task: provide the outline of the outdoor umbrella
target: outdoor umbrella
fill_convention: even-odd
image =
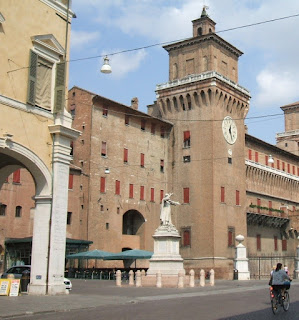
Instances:
[[[152,257],[153,253],[153,252],[142,250],[132,249],[134,250],[128,250],[118,253],[112,253],[108,256],[103,258],[105,259],[103,260],[116,260],[137,259],[149,259]]]
[[[104,251],[98,250],[96,248],[96,250],[81,252],[75,254],[67,255],[66,258],[69,259],[105,259],[103,258],[108,257],[113,254],[112,253]]]
[[[144,250],[132,249],[134,250],[128,250],[118,253],[110,253],[112,254],[104,258],[104,260],[135,260],[135,269],[136,267],[136,259],[149,259],[152,257],[153,253],[153,252],[148,251]]]

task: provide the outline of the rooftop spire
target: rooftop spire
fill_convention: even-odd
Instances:
[[[201,18],[206,17],[208,17],[208,15],[206,11],[208,8],[209,10],[209,7],[205,5],[204,4],[201,16]]]

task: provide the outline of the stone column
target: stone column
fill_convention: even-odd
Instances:
[[[62,114],[58,114],[55,120],[55,125],[49,126],[49,130],[53,138],[53,147],[52,168],[53,182],[52,193],[53,197],[51,214],[50,235],[49,260],[48,265],[48,294],[53,295],[62,293],[66,293],[64,282],[65,255],[66,239],[66,223],[67,217],[68,195],[69,167],[70,161],[72,158],[70,155],[70,142],[78,137],[80,132],[71,128],[71,116],[70,118],[66,112]]]
[[[234,259],[235,264],[235,268],[238,272],[238,280],[250,280],[250,276],[249,267],[247,256],[247,250],[245,246],[241,243],[244,241],[244,236],[240,235],[239,234],[236,238],[236,239],[239,243],[236,248],[235,255],[235,261]]]
[[[49,226],[51,213],[51,209],[52,197],[49,195],[48,197],[44,196],[35,197],[34,223],[33,227],[32,254],[31,268],[30,283],[28,290],[29,294],[40,295],[45,295],[47,292],[47,277],[48,279],[47,270],[48,266],[47,261],[48,261],[49,239]]]

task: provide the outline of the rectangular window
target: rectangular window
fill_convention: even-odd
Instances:
[[[240,194],[239,190],[236,190],[236,205],[240,205]]]
[[[184,228],[186,229],[182,229],[182,246],[185,247],[190,247],[191,245],[191,228]]]
[[[274,251],[278,251],[278,240],[277,236],[274,236]]]
[[[189,162],[191,162],[191,156],[183,156],[183,161],[184,163]]]
[[[230,157],[228,157],[228,164],[232,164],[232,158]]]
[[[256,239],[257,251],[261,251],[261,235],[259,234],[257,234]]]
[[[282,170],[285,171],[285,162],[282,162]]]
[[[190,203],[189,194],[189,188],[183,188],[183,203]]]
[[[129,125],[129,115],[125,115],[125,125]]]
[[[144,193],[145,187],[144,186],[140,186],[140,200],[145,200],[145,196],[144,198],[145,195],[145,191]]]
[[[127,163],[128,161],[128,149],[124,148],[124,163]]]
[[[154,188],[151,188],[151,200],[149,201],[154,202],[155,201],[154,192]]]
[[[290,164],[288,162],[287,167],[287,172],[290,173]]]
[[[116,195],[120,195],[120,182],[121,181],[117,180],[115,182],[115,193]]]
[[[13,183],[20,183],[20,169],[17,169],[13,174]]]
[[[224,203],[225,201],[225,187],[221,187],[221,203]]]
[[[73,212],[67,212],[67,225],[71,225],[72,213]]]
[[[6,210],[7,206],[5,204],[1,204],[0,207],[0,216],[5,216],[6,214]]]
[[[145,131],[146,124],[146,120],[142,119],[141,122],[141,130],[144,131]]]
[[[191,138],[190,131],[184,131],[183,136],[183,144],[184,148],[187,148],[191,146]]]
[[[106,223],[106,230],[109,230],[109,223]]]
[[[144,167],[145,160],[145,156],[142,152],[140,155],[140,166],[143,167]]]
[[[108,109],[107,108],[103,108],[103,115],[102,113],[103,117],[107,117],[108,115]]]
[[[134,188],[133,184],[129,184],[129,198],[131,198],[132,200],[134,193]]]
[[[297,176],[299,176],[299,167],[297,167]]]
[[[269,201],[268,205],[269,209],[272,209],[272,201]]]
[[[73,177],[74,175],[73,174],[69,174],[69,180],[68,189],[73,189]]]
[[[269,161],[268,163],[269,158],[266,154],[265,156],[265,165],[267,165],[268,167]]]
[[[103,212],[104,210],[104,206],[102,204],[100,207],[100,211]]]
[[[250,148],[248,151],[248,156],[249,160],[252,160],[252,151]]]
[[[101,193],[105,193],[105,189],[106,179],[105,177],[101,177],[100,180],[100,191]]]
[[[164,161],[162,158],[160,161],[160,172],[162,172],[163,174],[164,170]]]
[[[164,138],[165,136],[165,129],[162,125],[160,129],[160,134],[161,138]]]
[[[229,227],[228,230],[228,247],[234,247],[235,245],[235,229],[233,227]]]
[[[15,210],[15,217],[21,217],[22,215],[22,207],[21,206],[17,206]]]
[[[293,168],[293,172],[292,172],[294,176],[295,174],[295,166],[291,167]]]
[[[155,134],[156,128],[156,124],[155,123],[151,123],[151,134]]]
[[[282,251],[287,251],[287,239],[282,239]]]
[[[107,143],[103,141],[102,140],[101,155],[101,156],[106,157],[107,153]]]
[[[164,190],[160,190],[160,203],[162,203],[162,199],[164,198]]]
[[[257,212],[260,213],[261,201],[262,200],[258,198],[257,201]]]
[[[277,160],[277,169],[280,170],[280,160]]]
[[[255,152],[255,162],[258,162],[259,156],[258,152]]]

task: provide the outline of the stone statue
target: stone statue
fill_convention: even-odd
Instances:
[[[180,205],[180,203],[178,202],[173,201],[169,198],[172,196],[172,193],[166,193],[163,199],[162,199],[160,216],[161,224],[162,225],[173,225],[171,219],[171,205]]]

